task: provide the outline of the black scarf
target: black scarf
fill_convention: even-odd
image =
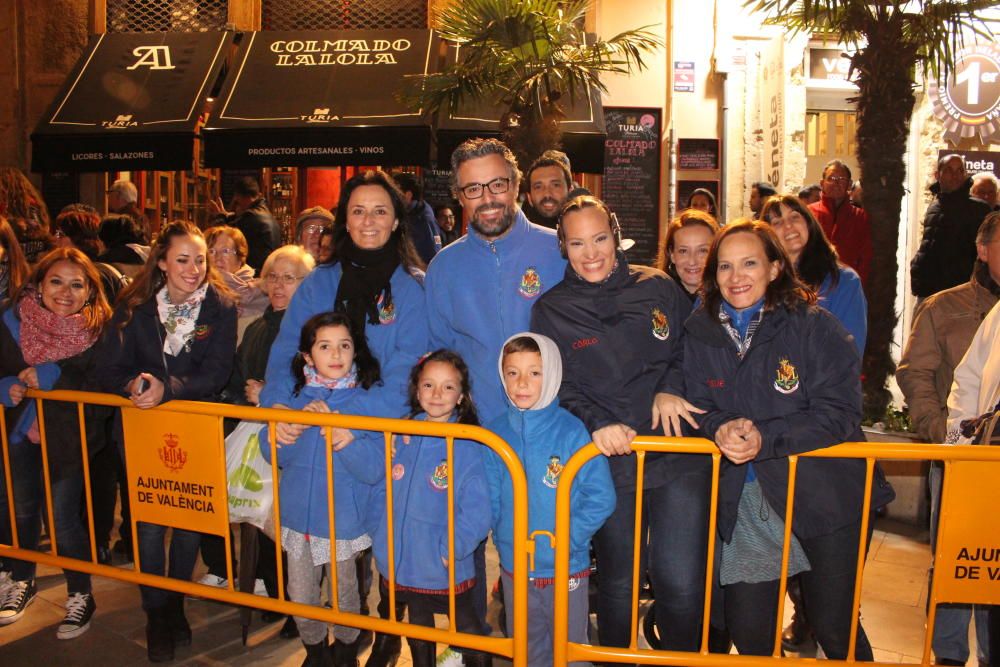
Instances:
[[[379,305],[381,299],[381,312],[390,313],[393,309],[390,279],[400,263],[397,241],[393,236],[381,249],[369,250],[358,248],[348,235],[337,249],[337,257],[341,264],[343,273],[338,286],[334,310],[346,313],[357,329],[363,331],[366,322],[375,325],[380,324]]]

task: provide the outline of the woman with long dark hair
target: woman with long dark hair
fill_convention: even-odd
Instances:
[[[151,249],[149,259],[132,284],[121,293],[112,322],[105,337],[103,356],[105,363],[100,376],[104,391],[127,396],[139,409],[147,409],[174,399],[214,401],[229,380],[236,348],[236,308],[232,295],[209,262],[206,243],[201,231],[189,222],[177,221],[162,229]],[[140,585],[146,620],[147,655],[153,663],[173,659],[174,647],[191,643],[191,631],[184,614],[184,595]],[[141,571],[189,581],[197,558],[200,533],[173,528],[168,571],[164,550],[167,527],[141,522],[137,526]]]
[[[358,329],[363,331],[375,356],[381,364],[383,385],[371,388],[360,400],[363,404],[352,413],[399,418],[407,412],[406,383],[412,363],[427,350],[427,325],[424,313],[423,266],[407,236],[403,222],[406,212],[402,194],[391,178],[381,171],[369,171],[351,178],[343,188],[335,217],[333,258],[317,267],[300,285],[289,306],[271,350],[265,386],[260,395],[262,406],[288,405],[293,393],[294,383],[290,370],[303,324],[314,315],[331,310],[346,313]],[[291,444],[303,430],[302,425],[278,424],[277,437],[282,444]]]
[[[849,441],[865,440],[860,428],[861,412],[860,359],[848,332],[828,311],[815,307],[816,296],[795,274],[791,263],[769,223],[745,221],[728,225],[716,239],[709,254],[703,286],[703,303],[687,321],[683,364],[689,401],[706,411],[699,419],[702,433],[717,444],[724,457],[720,473],[718,527],[722,541],[720,581],[725,590],[726,624],[741,654],[770,655],[773,650],[784,532],[789,456]],[[798,461],[788,575],[800,574],[805,608],[818,641],[828,658],[842,660],[847,657],[859,539],[871,537],[861,535],[866,463],[859,459],[807,458]],[[889,503],[894,494],[877,468],[871,508]],[[872,650],[862,627],[858,625],[856,659],[872,661]]]
[[[818,305],[830,311],[852,335],[859,354],[864,354],[867,331],[867,303],[859,276],[854,270],[840,262],[837,253],[808,207],[804,206],[796,196],[782,195],[767,199],[761,213],[761,219],[770,223],[798,278],[818,295]]]
[[[89,539],[85,525],[83,468],[77,405],[46,400],[44,407],[44,432],[40,428],[35,401],[25,398],[26,389],[87,389],[95,370],[94,346],[112,312],[101,290],[99,273],[83,253],[73,248],[59,248],[46,254],[0,316],[0,399],[5,409],[18,537],[21,548],[37,550],[44,502],[43,461],[40,434],[45,432],[57,555],[86,560],[90,558]],[[0,626],[18,621],[36,595],[35,566],[32,562],[9,559],[0,573]],[[66,616],[57,631],[60,639],[71,639],[87,631],[95,607],[89,574],[65,570],[68,593]],[[11,544],[5,476],[0,472],[0,543]]]

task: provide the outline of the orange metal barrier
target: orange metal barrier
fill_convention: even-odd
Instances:
[[[29,390],[25,400],[36,399],[41,439],[44,488],[48,508],[47,523],[51,546],[50,553],[20,548],[17,532],[10,454],[4,411],[0,410],[0,440],[13,539],[11,545],[0,544],[0,555],[193,595],[222,602],[477,650],[509,658],[517,667],[527,665],[527,607],[528,557],[535,550],[527,535],[527,496],[525,476],[518,458],[501,438],[482,428],[458,424],[376,418],[184,401],[173,401],[149,410],[139,410],[123,397],[85,392]],[[282,581],[280,506],[277,482],[273,488],[275,549],[278,572],[278,599],[235,591],[231,555],[223,423],[225,417],[263,422],[269,424],[273,480],[279,480],[274,425],[283,422],[325,427],[330,536],[335,535],[332,432],[330,427],[383,432],[385,438],[387,517],[392,517],[392,441],[394,435],[426,435],[446,438],[448,473],[449,577],[449,626],[447,630],[421,626],[340,611],[338,603],[336,567],[331,567],[332,610],[288,601]],[[454,518],[454,439],[474,440],[492,449],[507,466],[514,488],[514,608],[507,611],[513,618],[513,638],[486,637],[457,632],[455,622]],[[135,567],[131,570],[98,563],[93,522],[84,405],[120,407],[126,432],[126,465],[132,506],[132,529]],[[76,403],[81,437],[84,484],[91,554],[89,562],[58,556],[48,452],[43,411],[47,400]],[[136,524],[141,521],[220,535],[226,540],[228,589],[221,589],[139,571],[140,558]],[[186,493],[159,501],[154,493],[140,499],[134,481],[145,475],[181,475]],[[392,565],[384,575],[389,583],[389,610],[395,610],[395,573]],[[388,519],[388,552],[393,555],[393,522]]]
[[[763,657],[708,653],[708,639],[716,527],[717,502],[721,454],[715,445],[704,439],[641,436],[631,443],[637,455],[637,489],[642,486],[646,453],[669,452],[711,455],[713,473],[708,532],[708,547],[701,646],[699,653],[640,649],[637,644],[640,536],[634,546],[633,559],[631,646],[624,648],[601,647],[568,642],[570,495],[573,479],[585,463],[601,453],[592,443],[578,452],[565,464],[557,491],[555,549],[555,580],[554,665],[563,665],[577,661],[661,665],[723,666],[727,664],[773,665],[776,659],[793,664],[815,664],[815,659],[782,657],[781,638],[797,467],[800,457],[865,459],[866,479],[860,534],[867,535],[874,468],[877,459],[944,461],[945,478],[935,560],[935,575],[931,590],[921,665],[931,665],[931,630],[939,602],[990,604],[1000,604],[1000,550],[995,541],[1000,532],[1000,515],[995,511],[1000,505],[1000,448],[902,443],[849,443],[788,457],[789,475],[785,529],[773,656]],[[832,664],[853,664],[867,542],[859,539],[848,660],[828,660]],[[635,535],[641,536],[642,495],[636,493]],[[993,508],[992,514],[975,513],[976,509]]]

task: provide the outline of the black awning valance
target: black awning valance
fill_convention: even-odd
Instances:
[[[588,97],[579,96],[572,104],[566,94],[561,104],[565,116],[560,124],[562,132],[562,148],[569,156],[574,172],[602,173],[604,166],[604,142],[606,137],[605,124],[599,90],[591,89]],[[503,112],[502,105],[481,101],[470,101],[453,114],[443,112],[439,118],[437,136],[439,164],[442,168],[448,168],[451,154],[460,143],[471,137],[497,137],[501,136],[500,117]]]
[[[431,72],[438,62],[438,41],[434,31],[415,29],[343,30],[263,31],[246,34],[210,120],[203,129],[207,165],[215,167],[376,165],[427,163],[431,132],[426,112],[405,107],[395,97],[403,77]]]
[[[33,171],[87,171],[94,172],[147,169],[182,170],[191,169],[196,125],[205,108],[206,99],[218,76],[233,38],[230,32],[198,33],[165,32],[161,33],[120,33],[95,35],[59,94],[31,137]]]

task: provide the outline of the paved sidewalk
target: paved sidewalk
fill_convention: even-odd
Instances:
[[[75,640],[57,641],[56,628],[62,618],[66,592],[61,572],[52,568],[39,567],[39,596],[18,623],[0,628],[0,665],[6,667],[29,665],[40,667],[146,665],[144,628],[146,618],[142,611],[137,587],[103,578],[94,578],[94,592],[98,608],[89,631]],[[864,624],[879,662],[919,663],[922,649],[927,573],[931,557],[925,534],[901,524],[883,522],[875,532],[865,575],[862,610]],[[192,646],[179,649],[173,665],[259,665],[297,667],[305,657],[299,640],[282,640],[278,635],[281,623],[264,626],[256,612],[246,648],[241,644],[239,614],[234,608],[214,602],[189,600],[186,607],[194,637]],[[495,551],[489,550],[488,570],[496,574]],[[403,667],[410,665],[406,644],[399,664]],[[495,625],[495,604],[490,619]]]

